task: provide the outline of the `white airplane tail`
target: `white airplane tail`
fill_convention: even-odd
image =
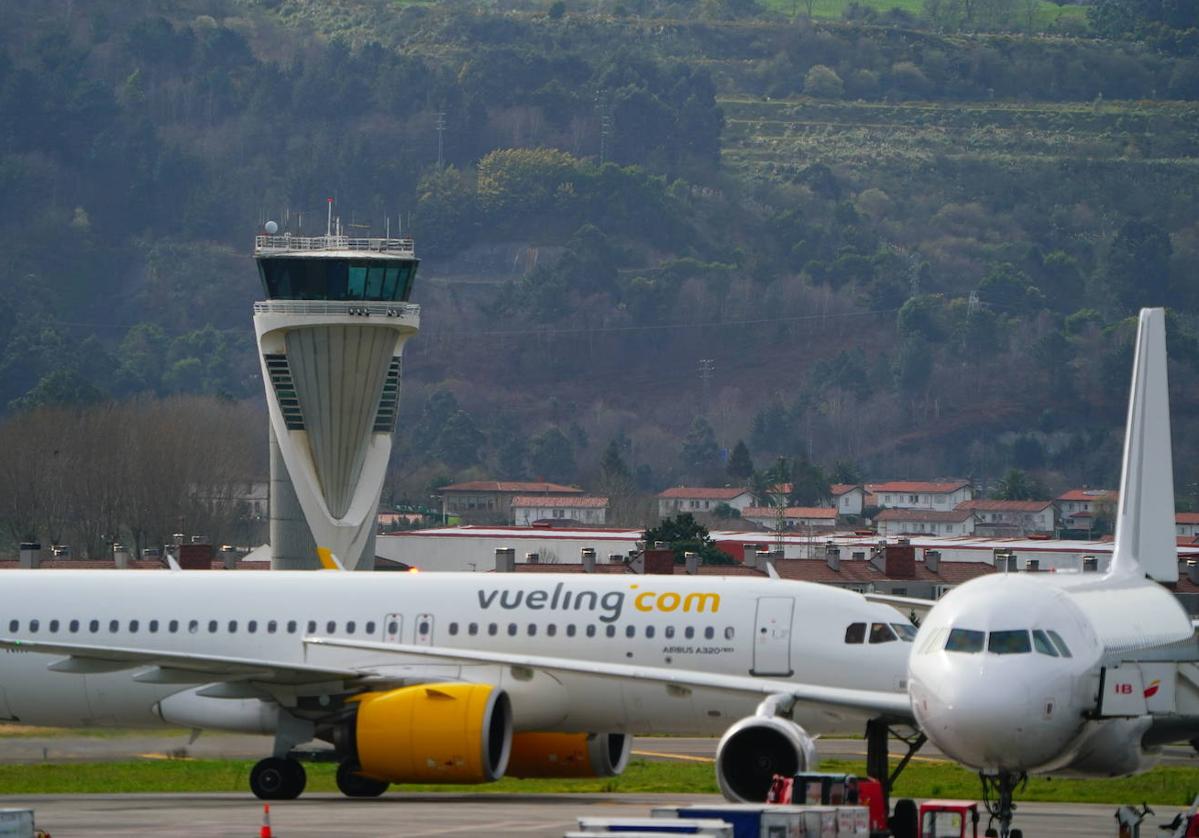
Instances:
[[[1142,309],[1140,313],[1126,431],[1111,573],[1149,577],[1162,582],[1177,582],[1178,570],[1168,389],[1164,308]]]

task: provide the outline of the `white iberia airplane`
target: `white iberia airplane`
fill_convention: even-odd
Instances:
[[[979,771],[990,813],[1000,823],[1000,835],[1012,834],[1013,790],[1030,773],[1103,777],[1135,773],[1153,766],[1163,744],[1199,737],[1199,667],[1199,647],[1192,622],[1174,595],[1154,579],[1168,582],[1178,578],[1163,309],[1141,311],[1131,390],[1113,558],[1107,573],[1048,574],[1001,573],[979,578],[951,591],[931,608],[919,631],[908,674],[913,711],[925,735],[947,755]]]
[[[297,746],[316,739],[331,743],[339,761],[338,786],[348,796],[378,796],[393,782],[480,783],[507,776],[610,776],[624,770],[634,732],[723,735],[716,760],[720,786],[731,799],[764,799],[772,774],[804,770],[814,760],[813,737],[823,732],[861,730],[861,722],[911,723],[905,671],[916,628],[892,608],[829,586],[779,580],[650,575],[370,574],[327,572],[232,573],[46,570],[9,572],[0,577],[0,718],[42,726],[177,726],[272,734],[273,755],[254,766],[249,786],[262,799],[294,799],[306,784]]]

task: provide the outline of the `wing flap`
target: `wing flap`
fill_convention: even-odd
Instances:
[[[524,667],[547,672],[589,675],[604,678],[629,679],[683,689],[713,689],[753,696],[787,695],[799,702],[886,717],[899,721],[913,721],[910,700],[906,692],[890,692],[852,689],[746,676],[718,674],[691,670],[671,670],[637,665],[576,660],[543,656],[401,644],[346,640],[334,638],[308,638],[304,642],[311,646],[351,649],[431,660]]]
[[[145,667],[154,667],[135,678],[155,683],[203,683],[226,680],[253,680],[259,682],[295,685],[317,681],[360,680],[370,674],[361,669],[332,666],[314,666],[302,663],[198,654],[129,647],[116,647],[7,638],[0,638],[0,648],[23,652],[66,656],[48,667],[54,671],[79,674],[117,671]]]

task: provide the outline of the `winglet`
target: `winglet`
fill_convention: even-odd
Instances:
[[[1173,473],[1168,391],[1164,308],[1141,309],[1132,378],[1116,524],[1116,535],[1110,572],[1114,574],[1146,575],[1158,581],[1171,582],[1178,580],[1177,542],[1175,538]]]
[[[341,571],[345,570],[344,566],[328,548],[317,546],[317,554],[323,569],[328,570],[337,570]]]

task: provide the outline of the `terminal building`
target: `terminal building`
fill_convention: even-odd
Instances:
[[[376,513],[391,451],[398,404],[404,343],[419,330],[419,307],[408,302],[419,262],[410,238],[352,238],[331,227],[325,236],[308,237],[277,233],[276,224],[267,223],[268,234],[256,236],[254,253],[266,299],[254,304],[254,324],[269,412],[270,436],[270,545],[272,569],[311,569],[321,567],[315,548],[328,547],[348,570],[374,568]]]

